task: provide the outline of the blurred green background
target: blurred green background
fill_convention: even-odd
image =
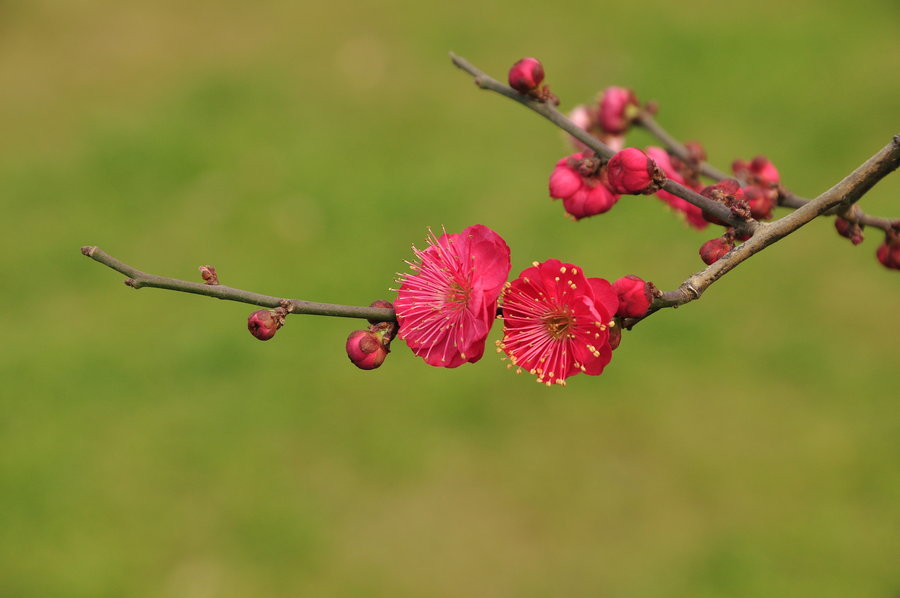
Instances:
[[[276,295],[358,305],[383,297],[428,226],[456,231],[479,222],[499,232],[512,248],[514,275],[533,261],[556,257],[610,279],[635,272],[669,290],[701,267],[697,247],[713,235],[691,231],[653,199],[625,198],[610,214],[572,224],[546,196],[546,181],[555,160],[570,151],[553,126],[500,96],[478,91],[447,59],[451,49],[498,78],[521,56],[539,56],[564,109],[589,100],[606,85],[623,84],[660,103],[659,120],[680,138],[703,140],[713,163],[726,168],[734,157],[770,156],[790,188],[809,197],[825,190],[900,132],[900,5],[893,1],[720,3],[483,3],[150,2],[3,0],[0,4],[0,190],[3,212],[0,462],[0,597],[490,596],[795,597],[890,596],[900,593],[900,431],[897,396],[900,277],[875,262],[876,231],[859,248],[838,237],[829,221],[814,222],[714,285],[700,302],[658,314],[627,335],[603,377],[574,377],[567,388],[546,389],[507,370],[495,354],[451,372],[426,366],[399,342],[380,371],[359,372],[346,361],[343,341],[358,321],[298,316],[267,344],[246,333],[247,305],[123,285],[122,276],[81,256],[79,246],[93,244],[145,271],[199,281],[197,265],[214,264],[226,284]],[[893,175],[862,200],[870,214],[900,218],[900,177]]]

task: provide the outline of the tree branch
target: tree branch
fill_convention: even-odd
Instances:
[[[622,323],[626,328],[630,328],[647,316],[664,307],[676,307],[697,299],[710,285],[753,255],[795,231],[815,218],[831,210],[846,210],[879,181],[900,166],[900,135],[895,135],[887,145],[830,189],[782,218],[770,223],[761,223],[755,235],[700,272],[693,275],[673,291],[664,292],[652,302],[650,311],[642,318],[629,319]]]
[[[461,57],[451,52],[450,56],[454,65],[471,75],[479,88],[495,92],[517,102],[541,115],[591,149],[599,156],[605,159],[611,158],[616,152],[570,120],[549,103],[541,101],[520,93],[492,78]],[[665,190],[685,200],[736,229],[740,233],[750,235],[755,231],[757,223],[753,220],[745,221],[737,217],[724,205],[707,198],[688,188],[670,179],[664,186]]]
[[[635,121],[637,125],[641,126],[660,141],[667,150],[683,161],[689,161],[690,157],[686,147],[666,131],[655,119],[652,115],[643,109]],[[856,221],[867,226],[887,231],[891,228],[892,223],[889,219],[875,217],[864,213],[860,208],[854,214]],[[799,196],[788,190],[780,189],[778,204],[783,207],[797,209],[812,201]],[[717,169],[708,163],[704,161],[700,166],[700,173],[709,178],[720,180],[733,177]],[[825,215],[838,215],[843,210],[839,207],[826,211]]]
[[[164,289],[197,294],[221,299],[246,303],[270,308],[283,307],[291,314],[302,314],[360,318],[375,321],[396,321],[394,309],[357,306],[313,302],[296,299],[288,299],[265,295],[221,285],[211,285],[159,276],[143,272],[111,256],[95,246],[85,246],[80,249],[84,255],[128,277],[125,281],[126,285],[139,289],[144,287]]]

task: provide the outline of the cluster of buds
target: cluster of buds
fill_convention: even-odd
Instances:
[[[380,367],[390,350],[390,344],[397,332],[397,324],[393,322],[380,322],[369,320],[370,326],[364,330],[356,330],[350,333],[346,342],[346,351],[351,362],[359,368],[365,370],[371,370]],[[375,307],[393,309],[393,304],[385,300],[379,300],[372,303],[369,307]]]
[[[706,187],[700,191],[701,195],[725,206],[731,211],[733,215],[744,220],[749,220],[752,215],[751,209],[745,197],[744,192],[737,180],[733,179],[724,179],[718,183]],[[704,212],[704,216],[708,222],[724,226],[728,225],[721,221],[716,217]]]
[[[760,220],[767,220],[772,218],[774,209],[782,192],[780,184],[780,175],[773,163],[764,156],[757,156],[748,163],[740,159],[733,160],[732,169],[735,176],[745,182],[743,189],[744,196],[750,207],[753,218]]]
[[[610,188],[604,163],[590,152],[584,152],[571,155],[559,160],[549,179],[549,195],[555,199],[562,199],[564,208],[568,214],[577,220],[609,211],[619,199],[619,195]]]
[[[549,86],[545,85],[541,86],[545,76],[544,69],[540,61],[530,56],[519,60],[511,67],[508,73],[508,82],[511,87],[522,95],[526,95],[539,101],[552,103],[556,106],[559,102],[557,97],[550,92]]]
[[[613,86],[606,88],[593,105],[578,105],[570,112],[569,117],[575,124],[596,138],[612,148],[617,150],[622,148],[624,135],[638,117],[642,110],[653,111],[653,106],[641,106],[633,91],[627,88]],[[576,148],[583,151],[587,149],[582,143],[573,137],[569,138]]]

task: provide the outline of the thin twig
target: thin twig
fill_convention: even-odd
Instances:
[[[290,314],[302,314],[360,318],[376,321],[396,321],[394,310],[386,308],[369,307],[322,303],[270,296],[221,285],[211,285],[159,276],[143,272],[111,256],[95,246],[85,246],[80,249],[84,255],[128,277],[124,283],[138,290],[144,287],[164,289],[197,294],[221,299],[246,303],[270,308],[285,307]]]
[[[515,101],[536,112],[587,146],[599,156],[606,159],[611,158],[616,152],[570,120],[549,103],[541,101],[520,93],[492,78],[464,59],[451,52],[450,56],[454,65],[471,75],[479,88],[495,92]],[[708,214],[733,227],[740,233],[749,235],[753,234],[757,224],[754,220],[745,221],[733,214],[729,208],[722,204],[707,198],[688,188],[670,179],[665,186],[666,190],[700,208]]]

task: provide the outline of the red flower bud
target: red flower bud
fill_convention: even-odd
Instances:
[[[736,179],[724,179],[718,183],[706,187],[701,190],[700,194],[707,198],[722,204],[730,208],[734,206],[736,201],[741,201],[744,199],[740,184]],[[710,223],[726,226],[726,224],[714,216],[704,211],[702,216]],[[749,210],[745,205],[745,210]]]
[[[700,248],[699,253],[705,264],[710,265],[717,261],[735,247],[734,244],[722,238],[717,238],[706,242]]]
[[[860,244],[864,238],[862,233],[863,225],[859,223],[850,221],[840,217],[836,217],[834,223],[836,230],[842,236],[850,239],[853,244],[856,245]]]
[[[383,362],[389,351],[383,344],[378,335],[370,331],[362,330],[357,330],[350,333],[347,339],[346,346],[346,350],[349,358],[359,369],[370,370],[378,368]]]
[[[780,181],[780,176],[778,171],[772,163],[765,156],[756,156],[752,161],[748,163],[740,159],[733,160],[732,169],[735,175],[747,181],[747,183],[760,186],[764,188],[772,188],[777,187]]]
[[[528,57],[519,60],[509,69],[508,80],[510,87],[522,94],[526,94],[536,89],[544,79],[544,72],[542,64],[537,59]]]
[[[892,223],[890,228],[886,231],[884,243],[878,247],[876,254],[878,261],[887,268],[891,269],[900,270],[900,220]]]
[[[622,317],[641,317],[645,315],[649,309],[652,299],[651,285],[639,277],[634,275],[628,275],[615,281],[612,286],[617,295],[619,300],[619,305],[615,316]]]
[[[614,155],[607,164],[607,174],[609,186],[613,192],[623,194],[650,194],[656,192],[665,180],[665,176],[661,170],[649,156],[637,148],[625,148]]]
[[[248,317],[248,329],[253,336],[260,340],[265,341],[271,339],[284,322],[283,318],[268,310],[261,309],[254,312]]]
[[[610,210],[618,200],[619,196],[612,193],[603,183],[599,183],[594,186],[586,185],[570,196],[563,199],[563,206],[566,212],[576,220],[604,213]]]
[[[616,135],[624,133],[636,117],[639,111],[639,103],[633,91],[622,87],[611,86],[606,88],[600,101],[598,116],[598,122],[605,132]]]
[[[749,206],[752,217],[757,220],[768,220],[772,218],[777,196],[770,193],[766,190],[754,185],[742,188],[743,195]]]

